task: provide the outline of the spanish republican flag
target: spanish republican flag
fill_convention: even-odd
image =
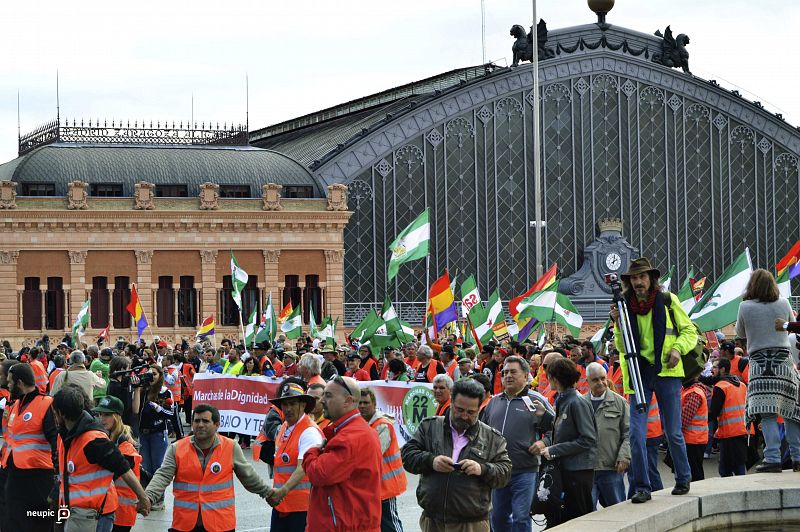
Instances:
[[[290,299],[286,306],[282,309],[278,317],[278,322],[282,325],[286,320],[293,312],[293,307]]]
[[[215,334],[215,319],[213,314],[203,321],[196,335],[196,338],[205,338]]]
[[[130,304],[126,308],[131,315],[137,328],[138,338],[141,339],[142,333],[149,325],[139,299],[135,284],[132,285]]]
[[[431,285],[429,293],[429,299],[431,311],[434,319],[434,327],[437,334],[446,324],[457,321],[457,312],[449,276],[446,271],[445,274],[438,279]]]
[[[776,264],[776,271],[779,276],[788,267],[793,265],[798,262],[798,257],[800,257],[800,240],[798,240],[792,247],[784,257]]]

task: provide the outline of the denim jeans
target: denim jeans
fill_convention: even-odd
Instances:
[[[781,436],[776,416],[774,415],[762,415],[761,427],[765,442],[764,455],[764,462],[773,464],[778,463],[782,463],[781,450]],[[791,457],[793,462],[800,462],[800,424],[792,420],[784,418],[784,429]]]
[[[142,457],[141,467],[153,474],[161,465],[168,446],[169,442],[166,430],[164,431],[147,434],[141,434],[140,439],[140,453]]]
[[[538,472],[522,472],[520,473],[513,473],[507,486],[492,491],[492,509],[490,517],[492,530],[497,531],[522,532],[532,532],[532,521],[530,515],[530,509],[537,482]]]
[[[603,507],[608,507],[626,500],[625,493],[623,475],[614,470],[596,470],[594,473],[594,482],[592,491],[593,509],[596,510],[598,501],[602,504]]]
[[[655,492],[663,489],[663,483],[658,468],[659,452],[659,448],[663,440],[663,436],[659,436],[654,438],[649,438],[646,440],[647,470],[650,489],[645,491]],[[629,467],[627,473],[629,486],[627,498],[631,498],[635,492],[635,484],[633,475],[631,471],[631,467]]]
[[[660,412],[662,426],[674,464],[676,484],[689,484],[691,476],[681,425],[681,399],[682,379],[678,377],[659,377],[655,375],[655,368],[647,364],[641,364],[641,373],[645,404],[649,404],[655,392]],[[630,409],[630,441],[632,458],[631,465],[634,491],[651,491],[651,481],[649,473],[646,435],[647,429],[647,411],[641,413],[636,410],[633,400]]]

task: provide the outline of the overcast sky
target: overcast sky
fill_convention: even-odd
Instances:
[[[245,122],[245,76],[249,74],[251,130],[412,81],[482,61],[480,0],[408,0],[392,2],[376,0],[210,1],[142,0],[135,2],[38,0],[7,3],[0,18],[0,163],[15,158],[17,151],[17,90],[21,96],[21,125],[23,133],[56,116],[55,77],[59,69],[61,117],[185,121],[190,117],[193,94],[195,120]],[[800,125],[796,28],[800,27],[800,2],[793,0],[619,0],[607,19],[610,23],[650,33],[671,23],[674,33],[688,33],[691,71],[765,103],[769,109],[781,111],[791,124]],[[512,40],[507,33],[513,24],[530,25],[532,13],[529,0],[486,0],[486,58],[503,64],[510,63]],[[538,14],[553,29],[596,21],[583,0],[538,0]]]

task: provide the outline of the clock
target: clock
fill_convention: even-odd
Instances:
[[[608,269],[612,271],[618,271],[622,264],[622,260],[619,254],[611,252],[607,255],[605,259],[605,264]]]

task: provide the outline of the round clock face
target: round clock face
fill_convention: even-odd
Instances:
[[[606,256],[605,263],[607,268],[612,271],[616,271],[620,268],[622,264],[622,260],[620,256],[616,253],[611,253]]]

